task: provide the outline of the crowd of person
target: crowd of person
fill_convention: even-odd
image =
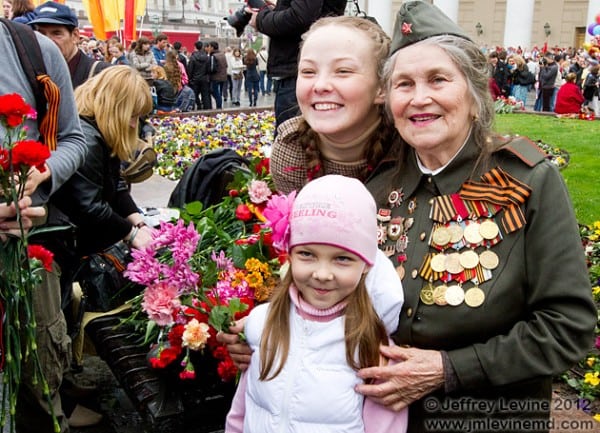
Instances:
[[[541,111],[563,106],[554,87],[563,59],[549,52],[534,56],[497,51],[487,54],[458,26],[431,3],[415,0],[402,3],[391,37],[369,18],[340,16],[340,3],[334,0],[294,35],[295,47],[278,52],[279,74],[266,50],[220,48],[216,41],[198,41],[188,59],[182,46],[159,34],[154,41],[141,37],[128,50],[116,39],[97,41],[80,37],[76,15],[62,3],[46,2],[24,14],[27,23],[56,43],[38,35],[51,77],[61,86],[58,146],[43,177],[33,171],[28,187],[31,197],[18,202],[27,227],[44,202],[49,219],[78,226],[76,249],[62,236],[51,235],[43,241],[55,252],[55,273],[47,273],[42,292],[51,308],[41,309],[38,323],[47,323],[54,341],[40,339],[39,346],[51,346],[60,362],[47,362],[48,376],[53,378],[51,410],[32,380],[25,380],[17,418],[21,431],[47,431],[54,413],[62,433],[72,426],[97,424],[100,415],[62,406],[60,388],[71,357],[67,325],[61,305],[67,301],[76,263],[83,256],[121,240],[133,248],[146,248],[153,238],[120,174],[121,164],[134,158],[143,118],[154,110],[169,111],[220,108],[227,99],[239,106],[244,83],[251,107],[269,88],[264,65],[282,99],[276,102],[277,134],[272,149],[271,172],[279,193],[298,193],[289,220],[289,269],[276,296],[217,338],[226,343],[235,361],[244,371],[227,423],[225,432],[280,431],[282,426],[308,432],[317,424],[324,431],[410,433],[430,430],[432,420],[476,421],[482,416],[477,405],[451,410],[456,402],[494,402],[492,417],[505,420],[549,420],[552,378],[579,360],[589,350],[597,317],[575,217],[562,176],[531,141],[521,137],[504,138],[493,133],[494,109],[492,94],[524,98],[537,83]],[[288,21],[291,4],[312,2],[289,0],[253,13],[249,24],[268,31]],[[585,83],[598,75],[597,64],[586,74],[586,60],[578,56],[562,87],[582,87],[585,107]],[[7,32],[2,32],[1,46],[15,78],[22,76],[16,51]],[[35,107],[32,92],[19,79],[0,82],[0,92],[22,92]],[[16,208],[0,204],[0,230],[11,233]],[[510,430],[547,432],[549,423],[535,424],[536,430],[514,428]],[[544,403],[504,407],[503,400]],[[26,421],[33,416],[44,418],[38,429]],[[37,125],[31,119],[28,135],[37,135]],[[240,342],[240,330],[249,338]]]
[[[512,97],[525,108],[530,94],[534,97],[533,110],[537,111],[552,112],[562,115],[573,115],[593,113],[600,114],[600,107],[598,103],[598,93],[599,85],[598,78],[599,60],[582,49],[564,49],[557,48],[545,51],[533,50],[525,53],[522,49],[508,50],[498,47],[487,54],[490,68],[490,91],[495,99]]]

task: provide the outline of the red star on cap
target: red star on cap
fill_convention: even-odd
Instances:
[[[403,22],[401,29],[401,32],[406,35],[412,33],[412,23]]]

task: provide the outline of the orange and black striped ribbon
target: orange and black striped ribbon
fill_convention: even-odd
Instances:
[[[58,111],[60,103],[60,91],[58,87],[51,79],[48,75],[45,74],[37,76],[37,80],[44,85],[44,92],[47,102],[47,112],[39,127],[40,133],[43,137],[45,143],[48,147],[50,151],[56,150],[57,145],[58,123]]]
[[[522,182],[513,177],[500,168],[497,167],[481,176],[482,182],[467,181],[463,185],[460,192],[461,198],[467,200],[476,200],[490,202],[502,206],[504,210],[501,220],[504,229],[506,233],[511,233],[521,228],[525,224],[526,220],[520,206],[525,204],[531,192],[531,188]]]
[[[435,221],[445,223],[451,220],[455,216],[457,212],[452,201],[451,196],[447,195],[442,196],[438,196],[433,199],[431,211],[431,218]]]

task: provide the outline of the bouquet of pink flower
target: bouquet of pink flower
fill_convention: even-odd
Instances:
[[[42,270],[52,271],[53,254],[40,246],[30,244],[28,232],[23,224],[19,207],[15,205],[16,211],[16,220],[19,224],[19,234],[0,232],[0,314],[2,318],[0,330],[0,367],[3,377],[2,409],[0,413],[0,425],[5,425],[7,413],[14,414],[21,380],[22,363],[32,360],[43,389],[48,389],[39,362],[36,341],[36,325],[33,307],[33,293],[41,281]],[[49,148],[40,142],[26,139],[24,124],[26,118],[35,119],[36,113],[19,94],[0,95],[0,124],[4,133],[0,149],[0,203],[4,206],[19,202],[23,198],[25,186],[30,170],[35,168],[42,172],[46,169],[45,162],[50,155]],[[10,430],[14,431],[14,419],[10,419]],[[59,428],[55,419],[55,429]]]
[[[217,363],[217,372],[222,381],[231,381],[238,373],[225,347],[216,341],[216,333],[226,329],[236,320],[248,314],[256,303],[266,301],[278,282],[279,258],[272,244],[271,236],[265,229],[263,211],[272,192],[272,184],[268,170],[268,159],[255,159],[250,165],[250,171],[241,170],[235,175],[228,194],[219,204],[203,209],[200,202],[190,203],[184,208],[178,221],[161,224],[150,247],[132,252],[133,261],[129,264],[125,274],[129,279],[146,287],[134,306],[130,320],[145,328],[146,341],[156,341],[149,352],[149,363],[154,368],[163,369],[178,363],[181,368],[178,376],[182,379],[196,379],[192,353],[206,351]]]

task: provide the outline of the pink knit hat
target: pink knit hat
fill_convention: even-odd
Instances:
[[[339,175],[328,175],[313,180],[301,189],[293,204],[290,220],[290,249],[295,246],[307,244],[324,244],[342,248],[361,257],[369,266],[374,263],[377,250],[377,233],[376,206],[373,198],[369,192],[359,180]]]

